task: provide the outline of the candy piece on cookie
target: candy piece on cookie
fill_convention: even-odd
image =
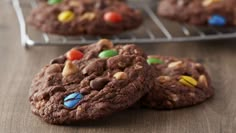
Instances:
[[[79,93],[75,92],[75,93],[70,94],[64,98],[64,106],[69,109],[72,109],[76,107],[76,106],[83,97],[83,95]]]
[[[214,15],[210,17],[208,21],[208,24],[212,26],[225,26],[227,22],[225,18],[226,17],[224,17],[220,15]]]

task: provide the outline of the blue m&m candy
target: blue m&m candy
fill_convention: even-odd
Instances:
[[[83,95],[77,92],[70,94],[64,98],[64,106],[67,108],[72,109],[76,107],[79,102],[83,97]]]
[[[226,25],[226,18],[220,15],[214,15],[210,17],[208,21],[208,24],[214,26],[222,26]]]

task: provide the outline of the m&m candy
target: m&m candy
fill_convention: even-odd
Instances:
[[[149,65],[154,64],[163,64],[163,61],[159,60],[161,59],[155,58],[149,58],[148,57],[147,62]]]
[[[222,26],[226,25],[226,18],[220,15],[214,15],[210,17],[208,21],[208,24],[212,26]]]
[[[72,49],[66,53],[66,55],[67,59],[72,61],[75,60],[81,60],[79,59],[83,58],[83,53],[78,50],[74,49]]]
[[[80,102],[83,97],[83,95],[77,92],[70,94],[64,98],[64,106],[67,108],[72,109],[76,107],[79,102],[79,100]]]
[[[57,4],[62,2],[62,0],[48,0],[48,4],[51,5]]]
[[[98,58],[107,58],[112,57],[118,55],[118,52],[114,50],[106,50],[102,51],[101,54],[100,52],[98,56],[100,57]]]
[[[71,11],[67,10],[69,11],[64,11],[59,14],[58,16],[58,20],[63,23],[69,22],[73,20],[75,18],[75,14]]]
[[[108,12],[104,14],[104,19],[106,22],[117,23],[121,22],[123,19],[121,14],[116,12]]]

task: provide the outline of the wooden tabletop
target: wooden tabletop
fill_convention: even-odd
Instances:
[[[36,47],[25,50],[20,44],[19,27],[13,10],[9,0],[0,0],[0,58],[0,68],[0,133],[44,133],[48,132],[53,133],[75,132],[92,133],[99,133],[103,132],[114,133],[152,133],[156,132],[163,133],[232,133],[236,131],[236,82],[235,78],[236,72],[236,49],[235,40],[227,40],[196,43],[162,44],[139,45],[149,54],[173,55],[179,57],[189,57],[198,60],[204,64],[209,72],[215,87],[215,96],[211,99],[202,104],[192,107],[169,111],[160,111],[144,109],[134,110],[127,110],[116,114],[108,118],[102,120],[86,123],[76,126],[58,126],[47,124],[31,113],[28,100],[28,91],[33,77],[39,70],[43,66],[48,63],[50,59],[55,57],[63,53],[71,47]]]

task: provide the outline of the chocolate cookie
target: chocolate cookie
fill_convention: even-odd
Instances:
[[[65,1],[63,0],[38,0],[36,1],[43,2],[48,2],[48,4],[60,3],[61,1]],[[112,1],[127,1],[125,0],[109,0]],[[94,1],[95,1],[97,0],[92,0]],[[91,1],[91,0],[90,0],[90,1]]]
[[[155,75],[154,82],[154,86],[148,94],[142,98],[141,102],[144,106],[159,109],[172,109],[177,108],[194,105],[200,103],[213,96],[213,87],[211,86],[211,82],[208,74],[202,64],[193,61],[189,59],[180,59],[173,57],[160,56],[148,56],[148,63],[152,66],[154,77]]]
[[[159,3],[158,10],[158,14],[163,17],[181,22],[185,22],[190,23],[196,25],[202,25],[221,26],[236,25],[236,12],[235,14],[236,6],[236,1],[234,0],[163,0]]]
[[[73,48],[64,55],[52,60],[50,65],[48,65],[39,72],[33,80],[30,90],[30,96],[29,98],[32,112],[39,116],[47,122],[55,124],[67,124],[74,123],[85,120],[92,120],[102,118],[115,112],[123,110],[129,107],[142,97],[146,93],[148,92],[152,85],[149,81],[151,80],[151,73],[150,68],[146,61],[146,55],[136,45],[121,45],[115,46],[108,40],[104,39],[94,44]]]
[[[49,33],[61,35],[112,35],[120,33],[129,30],[134,29],[140,26],[142,22],[142,17],[141,13],[137,10],[130,8],[126,3],[112,0],[65,0],[58,3],[49,4],[44,2],[39,4],[39,6],[34,9],[31,13],[28,18],[28,23],[44,32]]]

